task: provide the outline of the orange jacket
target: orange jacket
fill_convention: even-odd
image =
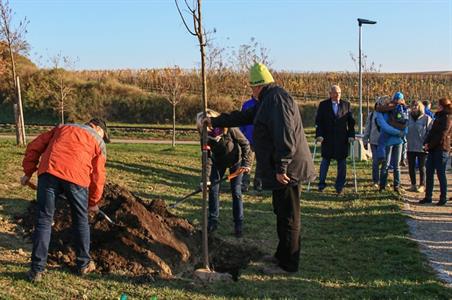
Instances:
[[[37,170],[38,176],[44,173],[49,173],[59,178],[89,189],[89,206],[94,206],[99,202],[102,196],[106,175],[105,169],[106,157],[106,147],[104,142],[94,129],[88,125],[72,124],[60,125],[47,132],[40,135],[29,144],[28,144],[23,162],[23,169],[25,174],[29,177]]]

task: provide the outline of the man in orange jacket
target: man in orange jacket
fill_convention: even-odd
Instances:
[[[106,145],[109,141],[106,124],[103,120],[95,118],[84,124],[69,124],[56,126],[51,130],[40,135],[27,146],[23,163],[23,170],[25,175],[21,178],[21,185],[27,185],[33,173],[37,171],[38,175],[36,225],[32,238],[33,243],[31,268],[27,275],[29,280],[35,282],[40,281],[46,265],[52,225],[55,208],[55,202],[59,195],[64,194],[70,203],[72,215],[72,225],[75,236],[76,261],[80,276],[95,271],[95,266],[89,256],[90,234],[88,220],[88,211],[97,212],[99,209],[97,205],[102,196],[105,180]]]

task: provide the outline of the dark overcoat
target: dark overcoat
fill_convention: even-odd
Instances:
[[[210,119],[213,127],[233,127],[254,124],[254,128],[253,137],[254,141],[257,166],[261,175],[263,188],[274,190],[285,187],[276,180],[276,173],[282,174],[285,173],[291,180],[290,184],[294,185],[306,181],[315,179],[316,174],[311,155],[303,127],[299,108],[291,96],[282,88],[273,84],[264,87],[260,93],[258,102],[255,106],[244,111],[235,111],[228,114],[221,114],[219,117]]]
[[[349,148],[348,137],[355,137],[355,129],[354,131],[355,121],[351,110],[351,106],[348,101],[340,100],[337,115],[334,114],[332,103],[332,99],[328,99],[320,102],[317,112],[316,119],[316,137],[322,136],[324,139],[321,145],[321,154],[323,158],[340,160],[345,158],[348,156]]]

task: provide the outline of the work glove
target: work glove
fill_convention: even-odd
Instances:
[[[99,209],[98,205],[93,205],[95,206],[90,206],[88,207],[88,211],[91,212],[97,213],[99,210]]]
[[[21,177],[20,180],[21,185],[26,186],[30,179],[30,177],[29,177],[25,175]]]
[[[349,137],[348,140],[349,143],[353,143],[355,140],[355,138],[353,137]]]
[[[322,136],[318,136],[316,139],[316,143],[322,143],[324,139]]]

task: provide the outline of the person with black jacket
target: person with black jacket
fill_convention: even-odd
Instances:
[[[231,174],[236,172],[241,173],[230,180],[230,184],[232,197],[234,229],[234,233],[237,238],[242,237],[243,231],[243,221],[244,217],[243,210],[242,193],[241,189],[243,173],[248,173],[250,170],[251,159],[250,146],[249,142],[243,134],[238,128],[229,128],[218,127],[214,128],[208,128],[208,145],[210,149],[208,153],[207,168],[207,172],[211,185],[209,191],[209,202],[208,231],[211,233],[218,229],[220,184],[213,184],[221,180],[227,168]],[[203,114],[202,112],[197,115],[197,125],[200,133],[202,130],[202,122]],[[207,116],[218,116],[219,114],[212,110],[207,110]]]
[[[428,152],[426,166],[426,183],[425,198],[419,201],[420,204],[432,203],[432,198],[434,183],[434,171],[436,170],[440,187],[440,198],[436,205],[441,206],[447,204],[447,192],[448,186],[446,174],[447,163],[451,149],[452,119],[452,103],[450,99],[446,98],[441,98],[438,103],[438,107],[433,124],[424,142],[424,150]]]
[[[326,186],[325,182],[331,159],[337,160],[337,175],[335,185],[335,189],[338,195],[341,195],[346,181],[346,159],[348,155],[349,143],[353,142],[355,138],[355,132],[354,128],[355,122],[349,101],[341,100],[341,90],[339,86],[333,85],[330,89],[330,98],[320,102],[317,112],[315,121],[316,127],[316,143],[318,142],[322,144],[321,151],[322,159],[320,167],[320,172],[318,188],[320,192],[324,190]]]
[[[257,168],[259,168],[262,181],[263,189],[272,190],[272,199],[273,209],[277,219],[277,231],[279,242],[275,254],[266,258],[276,264],[263,270],[268,274],[286,274],[290,272],[297,272],[299,267],[300,241],[300,183],[315,179],[314,166],[303,127],[299,108],[290,95],[281,87],[275,85],[271,74],[265,65],[257,63],[250,68],[250,84],[254,97],[257,101],[256,105],[244,111],[236,111],[213,118],[207,118],[203,121],[212,127],[228,127],[254,124],[253,140],[254,138]]]

